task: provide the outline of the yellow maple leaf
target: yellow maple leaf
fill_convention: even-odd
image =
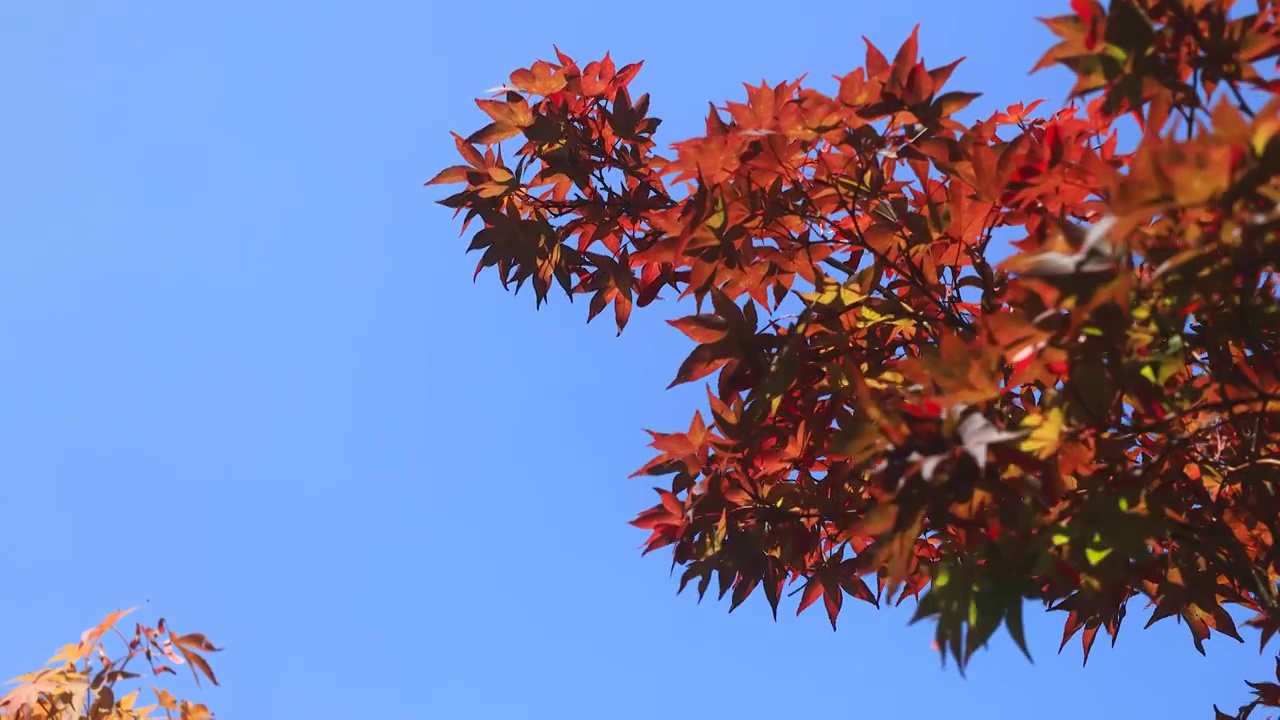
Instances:
[[[122,619],[133,612],[137,608],[132,608],[125,610],[117,610],[107,615],[102,622],[82,633],[80,645],[84,646],[86,654],[92,650],[106,633],[113,628]]]
[[[800,297],[807,302],[817,305],[833,306],[838,308],[854,306],[868,296],[860,292],[854,287],[847,285],[831,285],[821,292],[817,291],[806,293],[799,293]]]
[[[1023,420],[1022,427],[1030,429],[1030,433],[1025,437],[1020,446],[1023,451],[1034,454],[1042,459],[1053,455],[1060,444],[1062,429],[1065,418],[1063,410],[1056,407],[1041,415],[1030,415]]]
[[[174,696],[164,689],[156,687],[153,690],[161,707],[167,710],[179,710],[178,702]]]
[[[140,690],[134,690],[134,691],[118,699],[116,703],[119,708],[123,710],[132,710],[140,694]]]
[[[83,643],[77,643],[64,645],[59,651],[46,662],[46,664],[52,664],[62,662],[74,664],[88,655],[91,647]]]
[[[197,703],[192,703],[187,701],[183,701],[180,708],[181,720],[212,720],[213,716],[209,709],[205,705]]]
[[[120,713],[123,720],[146,720],[153,717],[155,712],[159,705],[155,704],[139,707],[133,707],[126,710],[125,709],[117,708],[116,712]]]

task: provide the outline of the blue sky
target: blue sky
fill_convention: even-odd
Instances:
[[[1077,642],[1055,656],[1063,616],[1030,614],[1028,632],[1037,665],[1027,664],[1002,632],[964,678],[939,666],[929,627],[906,628],[910,604],[887,612],[848,605],[836,634],[818,610],[774,623],[762,598],[727,616],[727,605],[675,596],[666,556],[639,557],[642,533],[625,523],[654,497],[645,482],[625,477],[649,457],[642,428],[682,429],[701,400],[700,386],[663,392],[688,345],[660,320],[678,313],[669,305],[638,312],[622,339],[603,321],[584,326],[585,304],[560,301],[535,314],[531,295],[507,296],[490,275],[472,285],[474,261],[428,178],[455,158],[448,130],[473,131],[484,119],[470,100],[557,45],[585,62],[611,50],[618,62],[647,61],[634,87],[651,93],[663,144],[699,131],[707,100],[741,99],[741,81],[786,80],[807,72],[818,85],[861,64],[863,33],[890,55],[919,21],[923,57],[934,66],[967,54],[950,87],[984,91],[979,112],[1042,96],[1056,106],[1069,84],[1062,73],[1025,74],[1051,38],[1031,17],[1062,12],[1069,3],[1020,0],[890,3],[725,1],[624,3],[274,2],[249,3],[0,3],[0,70],[6,98],[0,178],[0,436],[9,584],[0,601],[0,676],[32,668],[114,607],[141,605],[141,616],[204,631],[228,649],[214,659],[224,687],[201,694],[223,718],[318,717],[340,705],[384,708],[402,718],[766,718],[799,711],[905,717],[1206,717],[1213,701],[1231,708],[1272,665],[1255,648],[1215,636],[1204,659],[1172,620],[1141,633],[1146,614],[1135,606],[1115,651],[1100,641],[1084,671]]]

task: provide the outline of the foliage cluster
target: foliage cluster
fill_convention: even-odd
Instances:
[[[945,89],[957,63],[928,67],[919,58],[915,32],[890,59],[867,40],[864,66],[841,77],[831,95],[797,81],[746,87],[746,100],[709,109],[704,135],[674,143],[671,158],[658,154],[648,97],[630,89],[641,64],[616,67],[609,56],[583,65],[563,54],[516,71],[496,94],[476,101],[491,122],[455,143],[463,161],[427,183],[466,186],[441,202],[463,215],[481,270],[493,268],[505,287],[531,285],[538,306],[556,289],[589,296],[589,319],[610,308],[618,330],[664,292],[697,300],[698,312],[671,322],[695,344],[671,384],[708,380],[706,405],[682,432],[651,432],[657,456],[637,473],[663,479],[658,502],[633,522],[650,533],[645,551],[670,546],[685,586],[729,596],[732,610],[759,589],[775,613],[789,586],[800,595],[796,612],[819,604],[834,626],[847,598],[874,604],[918,598],[917,618],[935,621],[937,646],[962,667],[1002,624],[1024,650],[1021,612],[1029,599],[1065,615],[1062,644],[1079,634],[1086,659],[1100,629],[1115,641],[1131,599],[1141,595],[1152,607],[1147,625],[1172,616],[1184,622],[1198,651],[1213,632],[1240,639],[1228,607],[1247,609],[1264,645],[1280,628],[1280,559],[1274,537],[1280,532],[1280,302],[1277,298],[1280,228],[1280,21],[1275,0],[1239,7],[1229,0],[1072,0],[1070,13],[1042,20],[1059,39],[1033,69],[1063,65],[1076,75],[1068,106],[1041,117],[1021,101],[974,123],[955,118],[978,94]],[[1256,698],[1237,715],[1280,704],[1280,684],[1254,683]],[[1136,120],[1136,134],[1120,149],[1122,119]]]
[[[219,684],[204,654],[219,651],[202,633],[177,635],[162,618],[153,628],[136,622],[131,638],[117,627],[129,611],[115,611],[95,626],[85,631],[77,643],[66,645],[51,658],[44,669],[24,675],[11,682],[16,686],[0,699],[0,720],[140,720],[163,717],[169,720],[213,720],[214,716],[205,705],[178,699],[165,689],[152,687],[155,703],[143,704],[140,688],[126,692],[122,685],[144,675],[129,669],[132,662],[136,671],[143,660],[152,676],[177,673],[175,666],[189,665],[198,687],[201,675],[215,685]],[[106,640],[110,637],[118,638],[124,651],[109,652]]]

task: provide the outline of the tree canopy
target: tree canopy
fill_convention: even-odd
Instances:
[[[427,183],[466,186],[440,202],[462,215],[482,271],[491,267],[506,287],[530,285],[539,307],[554,291],[589,295],[588,320],[607,310],[621,333],[634,313],[664,295],[696,300],[697,312],[670,323],[693,343],[671,384],[707,381],[706,404],[682,431],[651,432],[655,457],[636,474],[662,479],[657,502],[632,522],[650,533],[644,552],[669,547],[683,571],[679,586],[730,597],[730,610],[759,590],[776,613],[787,592],[799,593],[796,612],[820,605],[834,627],[847,598],[874,604],[917,598],[916,619],[936,622],[936,646],[962,668],[1002,624],[1024,651],[1022,610],[1029,599],[1065,615],[1062,644],[1078,636],[1086,659],[1100,629],[1115,641],[1133,597],[1149,601],[1148,625],[1173,616],[1186,624],[1197,651],[1213,633],[1241,639],[1230,609],[1245,610],[1264,647],[1280,627],[1280,559],[1274,539],[1280,531],[1280,289],[1275,272],[1280,261],[1280,18],[1275,0],[1240,9],[1230,0],[1072,0],[1070,13],[1042,20],[1059,39],[1032,69],[1063,65],[1077,77],[1065,107],[1035,115],[1042,102],[1019,102],[974,123],[955,118],[978,94],[946,88],[958,62],[929,68],[919,58],[915,31],[890,58],[866,40],[865,65],[839,78],[831,95],[798,81],[746,87],[746,100],[710,107],[704,135],[673,143],[670,157],[658,153],[648,95],[632,90],[641,63],[617,67],[609,56],[583,65],[563,53],[515,71],[495,95],[475,101],[492,122],[455,141],[462,160]],[[1280,683],[1251,683],[1256,697],[1237,716],[1280,703]]]

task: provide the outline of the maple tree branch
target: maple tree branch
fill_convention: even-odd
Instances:
[[[900,298],[894,295],[883,292],[883,288],[877,287],[872,290],[878,293],[885,300],[894,303],[896,308],[903,316],[908,317],[923,325],[926,330],[933,334],[932,330],[927,324],[935,320],[914,310]],[[826,258],[822,263],[844,272],[849,276],[853,276],[857,271],[853,269],[846,263],[835,258]]]
[[[1234,79],[1227,79],[1226,83],[1238,104],[1239,109],[1246,115],[1250,117],[1254,117],[1255,113],[1244,97],[1237,83]]]
[[[1221,10],[1184,2],[1116,0],[1104,42],[1155,56],[1106,71],[1104,100],[1030,121],[1022,102],[972,125],[946,121],[970,93],[936,93],[946,78],[918,62],[914,36],[890,64],[869,47],[868,67],[841,80],[840,95],[761,85],[720,117],[714,106],[704,135],[676,145],[678,158],[668,162],[626,139],[596,92],[569,83],[562,98],[533,110],[551,116],[548,133],[561,136],[545,201],[484,197],[507,189],[460,166],[446,176],[470,187],[444,204],[489,216],[515,207],[553,228],[568,250],[598,233],[615,254],[653,248],[669,233],[699,232],[694,249],[663,248],[654,259],[677,287],[712,284],[758,299],[770,316],[749,342],[720,344],[726,311],[678,320],[721,370],[719,392],[707,387],[715,422],[726,435],[713,457],[742,481],[705,509],[687,513],[670,501],[690,489],[678,478],[648,523],[651,549],[676,543],[675,558],[709,583],[715,571],[737,607],[762,580],[774,611],[785,578],[804,577],[802,606],[813,605],[817,589],[840,592],[825,575],[836,555],[875,536],[864,571],[888,571],[894,594],[909,558],[954,569],[979,555],[992,562],[986,575],[938,589],[962,610],[938,625],[943,634],[970,630],[956,659],[967,662],[975,621],[960,617],[971,600],[984,625],[1007,609],[983,601],[997,581],[1036,584],[1030,595],[1070,612],[1065,637],[1082,630],[1086,656],[1100,627],[1115,637],[1120,621],[1116,604],[1141,590],[1158,603],[1158,616],[1182,615],[1192,626],[1196,647],[1212,631],[1235,633],[1217,617],[1225,605],[1275,605],[1267,586],[1277,548],[1254,520],[1273,532],[1280,505],[1270,476],[1280,464],[1280,406],[1273,369],[1280,323],[1265,273],[1280,263],[1280,243],[1273,242],[1274,175],[1256,146],[1239,172],[1200,183],[1243,149],[1235,130],[1215,128],[1208,89],[1224,83],[1249,115],[1244,93],[1258,77],[1229,66],[1228,53],[1272,53],[1274,22],[1221,26]],[[1062,250],[1053,223],[1095,221],[1104,208],[1135,220],[1108,284],[1045,281],[1008,292],[1010,273],[988,256],[997,228],[1027,230],[1012,254],[1019,259]],[[1017,447],[992,448],[980,478],[995,500],[953,510],[959,492],[974,494],[978,475],[941,464],[945,482],[893,487],[900,471],[924,476],[921,457],[938,458],[949,406],[981,403],[993,427],[1026,429]],[[1161,128],[1145,127],[1139,152],[1115,153],[1116,119],[1108,114],[1116,98],[1147,110],[1163,104]],[[997,478],[1036,472],[1010,457],[1035,452],[1037,468],[1062,478],[1016,506]],[[913,521],[912,533],[867,532],[851,543],[842,528],[875,506]],[[911,362],[946,341],[979,332],[1010,352],[993,358],[952,345],[940,364]],[[638,270],[595,253],[563,262],[581,279],[592,269],[625,282]],[[1083,2],[1054,29],[1070,46],[1095,27]],[[494,232],[476,242],[504,275],[529,249],[494,246]],[[1022,548],[1052,536],[1054,571],[1021,566]],[[940,539],[931,558],[889,545],[916,537],[915,528]],[[784,317],[775,302],[789,293],[816,298]],[[689,556],[696,537],[717,537],[716,549]],[[460,152],[477,171],[493,165],[460,143]],[[1095,560],[1085,548],[1120,550],[1111,561]],[[1038,66],[1073,65],[1052,50]],[[833,467],[858,468],[827,488]],[[1147,512],[1115,503],[1142,494]],[[1097,67],[1075,73],[1096,90]],[[1017,124],[1019,137],[1000,139],[996,130]],[[839,600],[824,595],[834,625]],[[901,124],[905,112],[924,118],[919,125]]]
[[[960,316],[941,299],[934,294],[914,272],[906,272],[884,254],[869,244],[855,221],[853,227],[861,247],[867,251],[887,269],[891,270],[904,279],[919,291],[922,296],[938,308],[941,312],[939,318],[945,321],[949,320],[954,329],[972,333],[976,332],[972,326]],[[886,299],[905,305],[904,301],[900,298],[887,294],[882,287],[877,286],[874,290],[879,292]],[[915,268],[908,263],[909,268]],[[840,191],[836,188],[838,196]],[[851,218],[854,213],[850,212]]]
[[[856,270],[852,268],[846,263],[838,259],[828,257],[821,262],[833,268],[843,272],[850,276],[855,274]]]
[[[1209,56],[1208,41],[1201,29],[1199,22],[1195,17],[1190,15],[1186,6],[1179,2],[1168,3],[1166,8],[1172,11],[1181,20],[1186,24],[1196,42],[1198,50],[1205,55]],[[1239,104],[1239,109],[1247,115],[1253,118],[1254,112],[1244,98],[1234,79],[1224,78],[1225,82]],[[1199,83],[1199,67],[1196,71],[1196,83]]]
[[[1280,467],[1280,458],[1274,457],[1259,457],[1237,465],[1227,467],[1226,470],[1230,473],[1238,472],[1254,466],[1261,465]]]

